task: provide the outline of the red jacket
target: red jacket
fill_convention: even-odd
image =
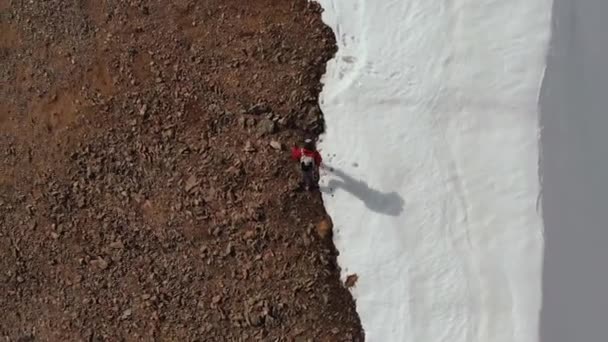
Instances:
[[[295,161],[299,161],[302,155],[313,157],[316,167],[320,166],[322,162],[322,158],[318,151],[311,151],[303,148],[293,147],[291,151],[291,155],[292,157]]]

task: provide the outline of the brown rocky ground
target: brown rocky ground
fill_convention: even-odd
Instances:
[[[288,159],[287,148],[304,137],[317,135],[324,127],[317,103],[320,77],[335,48],[333,33],[321,23],[319,7],[304,0],[73,0],[22,1],[0,0],[0,281],[0,338],[10,341],[130,341],[149,340],[210,341],[361,341],[363,336],[352,298],[339,279],[332,241],[318,237],[315,225],[325,216],[319,196],[295,191],[298,175]]]

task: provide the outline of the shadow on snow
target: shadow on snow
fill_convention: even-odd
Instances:
[[[331,178],[327,185],[319,187],[321,192],[332,195],[338,189],[346,191],[356,197],[364,203],[368,209],[381,214],[393,216],[398,216],[403,211],[404,205],[404,200],[396,191],[385,193],[370,187],[363,181],[355,179],[339,169],[327,166],[329,173],[338,178]]]

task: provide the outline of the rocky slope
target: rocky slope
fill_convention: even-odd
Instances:
[[[68,341],[173,340],[196,341],[360,341],[364,338],[351,296],[340,281],[331,239],[318,236],[315,227],[326,216],[319,195],[297,192],[298,172],[289,160],[288,147],[304,138],[317,135],[323,130],[322,115],[317,105],[321,76],[336,47],[332,32],[321,23],[319,7],[304,0],[232,0],[30,1],[0,0],[0,336],[8,340]]]

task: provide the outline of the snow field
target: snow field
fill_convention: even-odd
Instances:
[[[321,0],[324,21],[334,30],[339,49],[324,78],[325,87],[320,99],[327,126],[320,146],[327,164],[336,170],[322,175],[323,200],[334,223],[334,241],[340,253],[338,259],[344,277],[355,272],[360,279],[352,290],[368,341],[532,342],[538,340],[538,316],[541,300],[542,218],[536,206],[539,194],[538,163],[538,117],[537,98],[543,74],[550,32],[551,0],[472,1],[420,0]]]

